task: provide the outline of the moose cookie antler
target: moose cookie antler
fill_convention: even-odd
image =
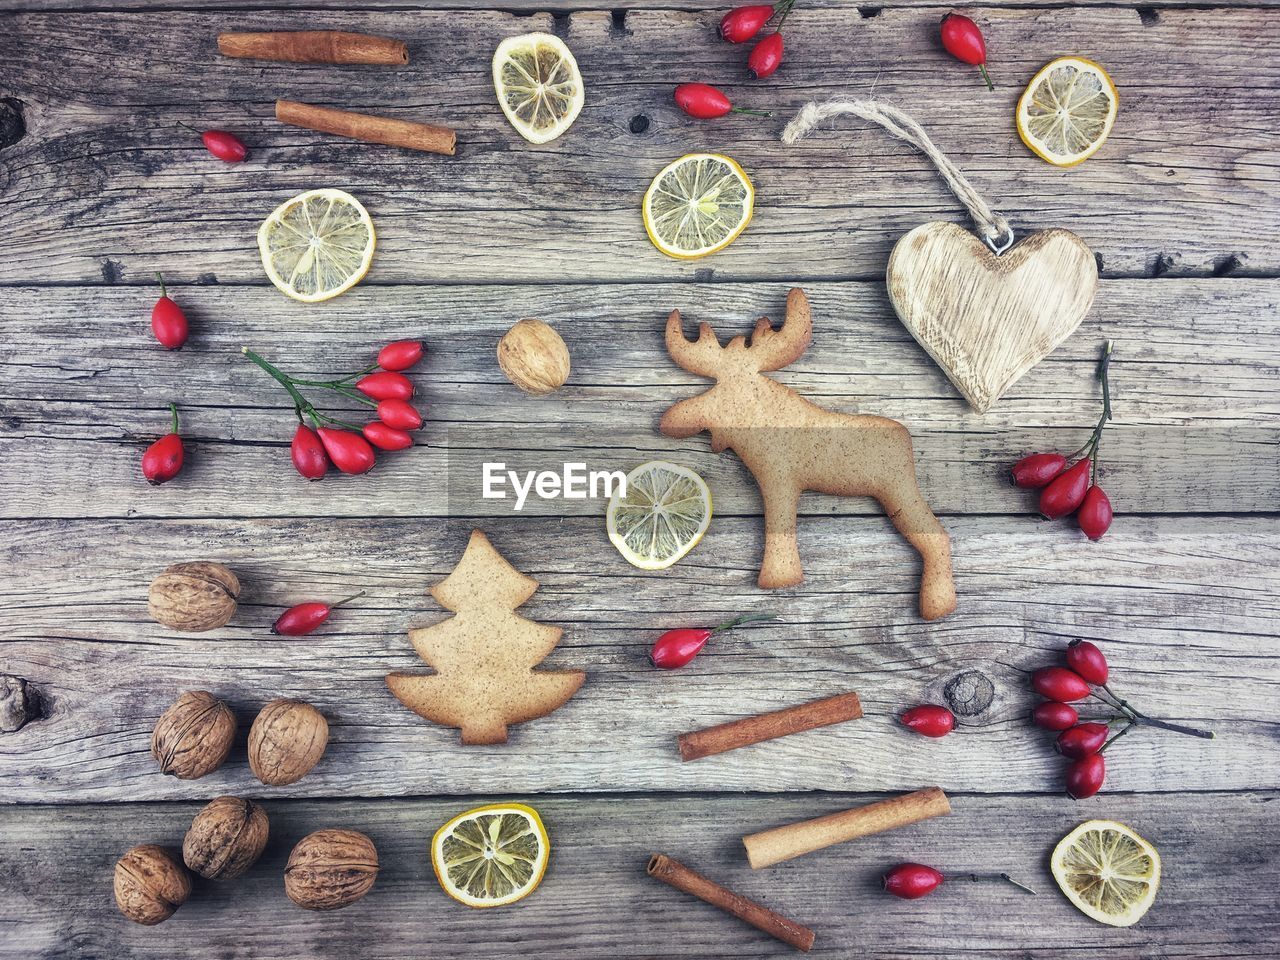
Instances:
[[[763,373],[783,368],[803,354],[812,339],[811,312],[802,289],[790,290],[783,326],[775,330],[768,318],[759,319],[749,341],[739,335],[722,348],[710,325],[702,322],[696,342],[685,339],[679,310],[670,313],[664,338],[671,357],[682,369],[718,381],[701,395],[674,404],[661,418],[660,431],[669,437],[686,438],[709,429],[713,451],[733,450],[754,476],[763,496],[765,512],[765,549],[758,582],[764,588],[789,587],[804,580],[796,534],[796,516],[801,492],[808,490],[843,496],[869,496],[878,500],[899,532],[920,554],[924,562],[919,595],[920,616],[932,621],[955,609],[949,537],[924,500],[917,483],[911,437],[902,423],[882,417],[834,413],[817,406]]]

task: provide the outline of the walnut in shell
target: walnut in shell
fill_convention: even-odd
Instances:
[[[563,340],[555,330],[543,321],[535,319],[521,319],[500,340],[497,349],[498,362],[503,372],[512,383],[525,392],[536,395],[548,394],[560,388],[568,379],[571,367],[569,353]]]
[[[190,876],[181,863],[163,847],[152,844],[134,846],[116,863],[114,874],[114,894],[118,908],[123,915],[134,922],[150,926],[158,924],[169,918],[189,897],[191,890]]]
[[[316,831],[300,840],[291,852],[285,871],[285,891],[289,898],[300,907],[317,911],[339,909],[359,900],[372,888],[379,869],[376,848],[370,839],[362,833],[346,829],[329,828]]]
[[[161,716],[154,729],[151,741],[151,752],[160,765],[162,773],[186,780],[197,779],[217,769],[225,761],[233,743],[236,729],[235,717],[227,705],[206,691],[191,691],[183,693]]]
[[[326,719],[314,706],[296,699],[277,699],[264,706],[251,726],[248,743],[249,762],[254,775],[265,784],[277,786],[294,783],[308,773],[324,755],[328,738],[328,725]]]
[[[196,815],[184,839],[183,858],[189,868],[206,879],[225,880],[237,878],[247,871],[260,857],[266,845],[269,832],[268,818],[262,806],[250,800],[224,795],[212,801]]]
[[[149,590],[148,607],[151,617],[163,625],[182,632],[201,632],[216,629],[228,623],[236,611],[241,586],[235,574],[222,564],[206,561],[173,564],[154,579]]]

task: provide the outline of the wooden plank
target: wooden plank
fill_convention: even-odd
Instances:
[[[0,885],[0,957],[58,956],[164,958],[177,956],[334,957],[524,958],[673,957],[707,958],[778,957],[791,954],[763,935],[644,876],[647,855],[658,849],[816,929],[815,957],[999,958],[1124,956],[1208,960],[1223,957],[1273,957],[1280,927],[1272,893],[1280,875],[1280,807],[1275,794],[1104,795],[1083,805],[1034,797],[954,797],[951,816],[838,847],[771,870],[750,871],[737,838],[741,832],[880,798],[847,794],[816,796],[529,798],[544,816],[554,844],[550,869],[540,889],[518,906],[477,914],[445,898],[433,876],[425,849],[434,828],[481,798],[394,801],[268,802],[272,836],[264,857],[242,879],[218,884],[198,882],[190,901],[160,928],[139,928],[115,914],[109,884],[115,858],[136,841],[177,845],[198,804],[0,808],[0,866],[9,882]],[[1047,869],[1048,851],[1078,820],[1091,816],[1121,819],[1157,845],[1165,871],[1156,903],[1140,924],[1123,930],[1100,925],[1079,914],[1058,891]],[[305,913],[284,898],[281,876],[290,845],[311,830],[335,825],[365,830],[378,846],[381,870],[372,891],[360,903],[331,914]],[[1005,884],[951,885],[921,901],[896,901],[878,889],[881,872],[906,860],[924,860],[946,870],[1007,870],[1039,892],[1033,898]]]
[[[147,11],[147,0],[90,0],[72,5],[66,0],[0,0],[0,12],[92,12]],[[326,9],[347,10],[347,6],[334,0],[200,0],[200,10],[230,10],[238,12],[257,10],[290,11],[296,8],[309,12]],[[369,0],[361,9],[402,11],[481,10],[491,8],[494,4],[467,0]],[[717,19],[726,11],[687,0],[620,0],[597,9],[609,11],[658,10],[706,11]],[[503,10],[517,11],[525,15],[550,11],[572,13],[591,9],[591,5],[567,0],[511,0],[501,5]],[[879,17],[885,10],[885,6],[859,5],[850,10],[846,0],[806,0],[807,9],[842,9],[865,20]],[[1017,7],[1058,7],[1061,0],[989,0],[983,6],[988,8]],[[1157,17],[1165,9],[1198,6],[1191,0],[1156,0],[1149,4],[1129,4],[1131,8],[1149,11]],[[1268,8],[1277,5],[1277,0],[1216,0],[1214,7]],[[950,9],[949,5],[933,0],[895,0],[892,8],[917,7]],[[1115,6],[1112,0],[1074,0],[1073,7]]]
[[[309,186],[339,183],[367,202],[379,228],[381,248],[369,282],[489,280],[878,278],[894,240],[928,219],[961,220],[960,208],[921,159],[900,143],[847,122],[789,149],[776,139],[785,121],[804,101],[835,92],[881,96],[907,106],[1021,232],[1057,225],[1078,232],[1102,258],[1104,276],[1274,274],[1280,269],[1278,168],[1271,130],[1280,94],[1280,38],[1262,9],[1168,9],[1155,15],[1129,8],[977,11],[999,21],[1001,85],[993,95],[936,47],[936,9],[888,9],[870,19],[801,6],[788,21],[788,63],[768,86],[729,88],[744,103],[773,107],[775,117],[703,124],[678,114],[669,93],[696,62],[700,78],[724,83],[742,75],[742,49],[716,41],[712,27],[720,12],[633,11],[619,24],[605,11],[522,16],[500,12],[308,13],[307,24],[405,35],[415,58],[405,70],[319,68],[233,61],[215,55],[213,41],[220,29],[280,27],[278,12],[167,13],[162,32],[141,14],[13,15],[0,39],[5,94],[22,103],[28,136],[5,150],[0,282],[144,280],[159,266],[178,277],[261,283],[253,233],[275,204]],[[697,264],[670,262],[650,247],[635,207],[660,166],[686,151],[710,148],[730,151],[754,177],[760,198],[752,227],[731,249]],[[1010,130],[1016,96],[1037,68],[1065,50],[1087,54],[1111,67],[1124,98],[1119,123],[1104,149],[1081,168],[1060,171],[1031,156]],[[519,141],[491,100],[489,58],[500,37],[534,29],[559,29],[576,50],[590,90],[588,107],[568,137],[537,151]],[[458,158],[431,158],[282,128],[269,115],[276,95],[455,125],[460,130]],[[227,167],[210,159],[179,122],[235,128],[255,152],[248,163]],[[643,134],[629,132],[638,116],[649,121]]]
[[[674,285],[397,287],[359,290],[315,312],[288,302],[271,289],[190,286],[177,293],[191,315],[195,335],[180,354],[165,353],[151,341],[146,319],[155,291],[130,288],[12,288],[7,293],[9,347],[0,360],[0,454],[8,464],[39,463],[39,470],[0,470],[0,514],[7,516],[254,516],[511,514],[513,502],[481,499],[482,462],[505,461],[514,469],[559,469],[567,459],[624,470],[653,457],[687,463],[708,477],[721,515],[760,512],[755,485],[733,456],[711,454],[706,436],[679,442],[659,437],[655,421],[667,406],[706,383],[680,370],[667,357],[659,335],[666,311],[679,305],[690,320],[713,320],[723,338],[749,329],[751,317],[780,311],[786,285]],[[986,417],[974,414],[891,313],[880,283],[806,284],[815,312],[815,345],[778,378],[831,408],[900,418],[914,433],[919,476],[933,507],[940,513],[1030,513],[1036,498],[1006,485],[1006,470],[1021,454],[1044,448],[1074,449],[1086,438],[1100,411],[1092,365],[1104,338],[1115,337],[1115,415],[1103,449],[1105,483],[1121,513],[1273,511],[1280,496],[1280,403],[1274,383],[1280,364],[1280,281],[1106,281],[1083,328],[1027,376]],[[429,419],[423,447],[386,459],[370,478],[303,484],[286,459],[293,418],[285,392],[237,353],[248,342],[299,376],[325,378],[358,366],[386,339],[426,334],[430,356],[415,375]],[[530,399],[504,380],[493,355],[498,337],[519,316],[542,316],[563,331],[574,358],[570,386],[550,398]],[[160,489],[148,488],[138,476],[140,451],[166,427],[168,399],[181,403],[191,460],[184,476]],[[877,513],[870,500],[812,496],[802,502],[807,513]],[[560,501],[527,505],[529,513],[599,515],[598,501]]]
[[[50,717],[0,737],[6,800],[27,802],[190,798],[227,790],[294,797],[472,793],[492,789],[495,768],[512,791],[909,789],[918,786],[922,769],[949,789],[984,792],[1008,789],[1016,766],[1018,790],[1057,793],[1063,763],[1024,718],[1032,703],[1025,672],[1056,660],[1072,636],[1096,638],[1111,652],[1117,686],[1151,714],[1213,727],[1221,738],[1211,742],[1140,731],[1115,748],[1112,790],[1262,789],[1280,782],[1273,737],[1280,714],[1280,668],[1264,638],[1274,635],[1280,539],[1274,518],[1125,518],[1103,541],[1090,545],[1065,527],[1009,518],[952,518],[959,612],[933,625],[916,618],[917,559],[882,518],[819,517],[800,524],[807,585],[766,595],[753,586],[761,548],[758,519],[721,519],[681,565],[660,574],[637,572],[612,551],[599,520],[522,518],[482,523],[503,556],[543,585],[521,612],[533,620],[565,626],[565,636],[546,666],[587,670],[584,688],[552,716],[514,729],[507,747],[459,749],[456,731],[429,725],[396,703],[382,681],[389,670],[427,669],[414,655],[405,631],[443,617],[424,591],[456,565],[471,525],[464,521],[377,520],[5,522],[0,553],[0,626],[6,671],[36,684]],[[226,767],[199,783],[161,777],[147,751],[153,721],[181,689],[213,690],[235,707],[244,732],[259,705],[279,695],[312,700],[330,718],[334,742],[321,766],[293,787],[269,790],[252,781],[240,746]],[[852,689],[860,693],[866,716],[858,721],[691,764],[680,764],[674,739],[680,732]],[[204,557],[228,562],[245,583],[240,613],[230,627],[208,634],[178,636],[147,619],[144,596],[151,577],[168,563]],[[934,742],[906,733],[893,718],[901,708],[946,697],[947,685],[971,669],[991,679],[995,698],[960,735]],[[720,623],[743,611],[762,608],[783,618],[722,636],[688,669],[658,674],[644,661],[649,644],[668,627]],[[363,588],[367,594],[310,639],[272,638],[266,630],[282,608],[305,599],[342,597]]]

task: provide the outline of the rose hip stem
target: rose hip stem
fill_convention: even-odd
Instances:
[[[1011,877],[1008,873],[944,873],[944,877],[948,882],[959,881],[979,882],[986,881],[1005,881],[1031,895],[1037,895],[1036,891]]]
[[[1095,692],[1091,695],[1106,705],[1122,710],[1123,718],[1131,725],[1144,725],[1205,739],[1216,739],[1216,734],[1211,731],[1150,717],[1134,708],[1124,699],[1116,695],[1105,683],[1099,688],[1105,691],[1110,699]]]
[[[321,421],[337,425],[360,433],[361,427],[319,412],[297,389],[297,385],[326,387],[347,396],[377,406],[372,401],[358,394],[341,389],[343,385],[362,375],[365,371],[354,373],[343,379],[331,381],[311,381],[292,378],[247,347],[242,347],[242,354],[265,371],[284,387],[294,402],[300,423],[304,414],[310,417],[318,426]]]
[[[1104,405],[1102,414],[1089,440],[1079,449],[1066,458],[1070,462],[1088,451],[1087,455],[1092,461],[1090,484],[1096,484],[1098,464],[1097,451],[1105,424],[1112,419],[1111,396],[1109,386],[1109,365],[1113,349],[1113,340],[1107,340],[1102,355],[1097,367],[1096,377],[1102,384]]]

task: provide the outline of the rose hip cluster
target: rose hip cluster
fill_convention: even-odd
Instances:
[[[1107,341],[1097,372],[1103,391],[1103,412],[1089,440],[1078,450],[1066,457],[1057,453],[1035,453],[1021,459],[1012,468],[1012,482],[1020,488],[1040,489],[1039,510],[1047,519],[1058,519],[1075,513],[1078,525],[1088,538],[1096,541],[1106,533],[1113,520],[1112,505],[1107,495],[1097,483],[1098,462],[1097,453],[1103,429],[1112,416],[1108,372],[1113,342]]]
[[[1106,770],[1103,751],[1136,725],[1145,725],[1207,739],[1214,738],[1211,732],[1149,717],[1115,694],[1108,685],[1109,671],[1108,661],[1098,646],[1089,641],[1077,639],[1071,642],[1066,652],[1066,666],[1048,666],[1035,671],[1031,678],[1032,689],[1046,700],[1034,708],[1031,719],[1038,727],[1057,732],[1056,750],[1071,762],[1066,772],[1066,792],[1075,800],[1094,796],[1103,786]],[[1112,715],[1083,720],[1071,704],[1089,698],[1097,699],[1104,708],[1115,711]],[[1113,736],[1110,732],[1112,725],[1123,725]]]
[[[774,4],[749,5],[733,9],[720,20],[719,29],[720,37],[729,43],[741,44],[755,39],[776,16],[778,20],[773,31],[754,44],[747,60],[748,69],[757,80],[767,78],[777,71],[782,61],[784,47],[781,26],[796,0],[779,0]],[[765,111],[734,107],[726,94],[716,87],[702,83],[686,83],[675,87],[674,98],[677,106],[686,114],[696,119],[713,119],[736,113],[771,116]]]
[[[406,340],[389,344],[380,351],[375,365],[336,380],[325,381],[305,380],[289,376],[257,354],[244,347],[244,355],[274,378],[287,390],[294,402],[298,423],[291,445],[292,462],[300,475],[309,480],[322,480],[331,464],[345,474],[363,474],[372,469],[376,461],[375,448],[385,451],[403,450],[413,445],[411,432],[421,428],[423,421],[420,412],[409,402],[415,394],[414,384],[402,373],[417,364],[424,354],[424,345],[419,341]],[[360,427],[320,411],[299,391],[300,386],[329,390],[341,397],[375,407],[377,418]]]

